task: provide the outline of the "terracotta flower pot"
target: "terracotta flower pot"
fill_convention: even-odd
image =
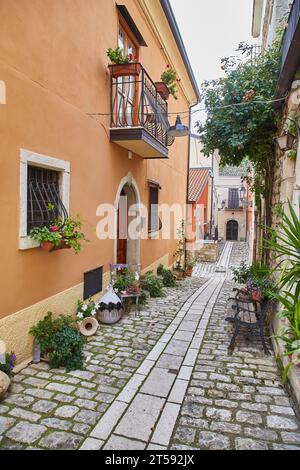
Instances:
[[[252,299],[257,302],[260,302],[262,299],[262,293],[259,291],[253,291],[252,294]]]
[[[185,274],[187,277],[191,277],[193,272],[193,267],[188,267],[185,272]]]
[[[54,244],[48,241],[43,242],[41,243],[41,247],[44,251],[49,252],[57,251],[60,250],[65,249],[69,249],[72,247],[69,245],[67,245],[63,240],[59,243],[60,244],[55,246]]]
[[[182,270],[173,269],[175,270],[173,271],[175,276],[176,276],[177,280],[182,280],[184,277],[184,271]]]
[[[8,376],[8,375],[1,371],[0,372],[0,400],[5,396],[7,391],[9,387],[10,386],[11,380]]]
[[[78,323],[79,330],[82,335],[86,337],[94,336],[96,333],[99,326],[99,325],[98,321],[94,318],[92,317],[88,317]]]
[[[155,85],[157,91],[163,100],[167,101],[169,99],[170,93],[169,89],[165,83],[163,82],[156,82]]]
[[[113,78],[116,78],[124,76],[139,76],[141,72],[142,68],[141,64],[137,62],[132,62],[134,63],[122,64],[117,64],[119,65],[113,64],[108,66],[110,73]]]

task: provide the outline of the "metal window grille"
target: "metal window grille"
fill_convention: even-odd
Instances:
[[[64,220],[69,216],[60,196],[60,172],[43,168],[31,166],[28,166],[27,193],[27,233],[29,234],[31,229],[35,227],[42,227],[50,224],[60,216]],[[49,209],[49,204],[54,206],[53,210]]]
[[[231,209],[239,209],[240,205],[239,196],[239,190],[237,189],[230,188],[228,194],[228,208]]]

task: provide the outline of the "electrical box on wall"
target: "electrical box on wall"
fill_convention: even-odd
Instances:
[[[100,267],[95,269],[88,272],[84,273],[84,300],[85,300],[95,295],[103,290],[103,266]]]

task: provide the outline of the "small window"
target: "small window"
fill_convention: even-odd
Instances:
[[[240,206],[239,201],[239,189],[234,188],[230,188],[228,191],[228,208],[231,209],[239,209]]]
[[[64,218],[67,214],[62,202],[60,194],[60,172],[43,168],[31,166],[28,166],[27,193],[27,233],[28,235],[33,227],[42,227],[48,225],[59,216]],[[53,209],[50,208],[51,205]]]
[[[155,183],[150,183],[149,181],[149,197],[148,220],[148,232],[150,233],[159,231],[162,227],[162,225],[159,216],[159,191],[160,187],[159,184]]]
[[[20,156],[20,226],[19,249],[24,250],[31,249],[37,247],[38,243],[29,237],[30,232],[33,227],[42,227],[48,225],[60,215],[64,220],[68,216],[70,184],[70,162],[21,149]]]

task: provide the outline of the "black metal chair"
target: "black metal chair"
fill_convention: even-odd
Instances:
[[[234,325],[234,332],[228,350],[231,355],[233,353],[237,336],[242,335],[246,337],[253,336],[251,337],[260,336],[265,354],[270,354],[269,350],[268,350],[264,334],[268,310],[268,300],[263,300],[260,302],[254,301],[249,295],[247,296],[246,291],[238,289],[234,289],[236,292],[236,296],[228,299],[231,304],[232,315],[226,318],[225,320]]]

